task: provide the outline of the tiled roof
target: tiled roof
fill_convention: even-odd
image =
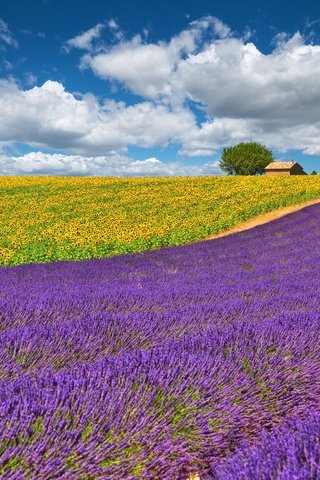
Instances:
[[[276,162],[272,162],[264,168],[267,169],[273,169],[271,170],[278,169],[290,169],[298,162],[292,161],[282,162],[278,161]]]

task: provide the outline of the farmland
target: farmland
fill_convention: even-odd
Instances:
[[[46,177],[0,177],[0,265],[13,265],[69,259],[76,260],[104,257],[190,243],[224,231],[257,214],[270,211],[280,207],[297,204],[302,201],[320,197],[320,176],[298,176],[294,177],[195,177],[161,178],[138,178],[132,179],[112,178]]]
[[[320,205],[314,205],[270,223],[230,236],[204,242],[109,258],[0,268],[0,376],[1,433],[0,470],[2,479],[121,480],[184,480],[194,471],[203,480],[310,479],[319,476],[320,344],[320,244]],[[291,179],[272,180],[272,185],[259,178],[254,188],[247,189],[247,202],[243,196],[244,177],[236,195],[235,183],[223,183],[234,193],[224,200],[234,207],[234,213],[217,226],[207,223],[208,230],[195,228],[196,237],[221,229],[257,211],[315,196],[320,186],[318,179],[302,178],[294,184]],[[55,200],[61,217],[63,201],[53,194],[60,182],[45,180],[40,195],[49,199],[45,208],[35,193],[38,179],[28,179],[12,193],[12,205],[16,205],[18,194],[25,224],[17,222],[15,232],[26,231],[31,222],[41,240],[37,222]],[[177,202],[177,192],[171,194],[177,209],[172,221],[176,233],[196,221],[195,210],[203,220],[211,197],[222,195],[207,179],[210,187],[206,196],[194,179],[198,210],[192,204],[179,227],[175,224],[187,201]],[[91,222],[97,212],[84,206],[92,196],[84,197],[80,179],[70,179],[70,185],[79,184],[77,205]],[[166,186],[163,207],[158,218],[159,229],[166,216],[166,206],[172,186],[169,180],[154,180],[153,188],[145,190],[143,199],[151,190],[155,196],[157,181]],[[7,244],[13,263],[39,257],[19,257]],[[66,180],[60,180],[66,189],[67,205],[72,205]],[[91,179],[91,185],[96,185],[101,197],[101,180]],[[6,196],[16,179],[7,178]],[[27,194],[24,202],[27,187],[33,194],[33,209]],[[110,219],[110,230],[123,232],[119,223],[116,228]],[[61,236],[66,232],[62,215],[60,223]],[[193,240],[178,234],[176,241]],[[48,214],[42,222],[54,219]],[[125,181],[111,181],[120,186]]]

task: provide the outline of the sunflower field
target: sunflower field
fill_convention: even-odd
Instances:
[[[220,233],[255,215],[310,199],[320,197],[320,178],[315,176],[269,177],[196,177],[150,178],[50,177],[13,177],[0,177],[0,265],[4,266],[28,263],[40,263],[66,259],[71,260],[98,258],[189,243]]]

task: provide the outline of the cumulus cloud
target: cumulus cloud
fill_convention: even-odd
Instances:
[[[193,115],[189,110],[182,107],[173,108],[160,104],[156,104],[146,101],[128,107],[123,102],[108,101],[101,105],[93,95],[85,95],[78,99],[71,93],[66,91],[60,82],[48,81],[41,86],[22,91],[14,81],[0,80],[0,142],[18,142],[36,146],[44,146],[73,153],[90,154],[101,154],[112,151],[122,152],[126,150],[128,145],[135,145],[145,147],[164,146],[171,142],[178,142],[182,135],[186,135],[189,130],[194,128],[195,122]]]
[[[219,19],[215,17],[206,17],[210,20],[207,23],[207,24],[206,28],[210,28],[212,25],[212,29],[215,35],[219,38],[226,38],[230,36],[232,32],[230,28],[224,23]],[[192,22],[191,25],[194,23],[196,22]]]
[[[185,104],[186,100],[203,105],[209,119],[198,127],[194,126],[186,135],[181,135],[181,154],[190,156],[211,155],[214,149],[242,141],[254,140],[266,142],[269,147],[283,150],[300,149],[309,154],[319,151],[319,131],[318,114],[320,103],[320,92],[318,79],[320,75],[320,45],[308,44],[299,32],[291,36],[283,32],[275,36],[272,50],[269,54],[262,53],[250,39],[253,34],[248,27],[241,37],[236,37],[228,26],[215,17],[208,16],[190,23],[188,28],[167,42],[149,43],[136,36],[130,40],[113,45],[96,54],[91,53],[82,57],[81,65],[90,69],[101,78],[117,80],[130,90],[145,99],[170,104],[175,107]]]
[[[210,163],[200,166],[187,166],[180,162],[173,162],[165,163],[154,157],[149,158],[142,160],[135,160],[127,156],[116,154],[111,154],[108,156],[100,156],[88,157],[77,155],[49,154],[38,151],[19,156],[0,155],[0,173],[6,175],[44,175],[48,174],[61,175],[112,176],[189,176],[198,175],[221,174],[221,171],[216,163]]]
[[[320,74],[320,45],[310,44],[298,33],[290,37],[284,33],[275,37],[272,51],[267,54],[260,51],[246,32],[238,38],[230,28],[214,17],[208,16],[190,23],[189,27],[165,42],[152,43],[138,35],[128,40],[120,39],[111,45],[99,45],[99,51],[93,49],[92,42],[100,36],[102,23],[78,36],[74,46],[88,51],[82,58],[82,68],[91,68],[98,77],[115,80],[142,98],[134,104],[129,105],[109,99],[101,101],[91,94],[77,95],[67,91],[61,83],[48,80],[43,85],[23,90],[14,81],[0,80],[0,143],[24,143],[39,149],[47,147],[68,153],[68,166],[77,159],[87,166],[86,159],[96,156],[112,163],[115,158],[128,172],[129,166],[126,154],[130,146],[147,147],[178,145],[180,156],[199,157],[212,157],[218,149],[244,141],[258,141],[270,148],[285,152],[290,149],[300,150],[309,155],[320,154],[320,122],[319,118],[320,96],[319,82]],[[135,167],[130,159],[130,168],[165,172],[169,165],[153,160],[137,160]],[[200,123],[188,105],[200,105],[204,115]],[[118,24],[114,19],[105,24],[112,31],[121,32]],[[170,164],[174,171],[182,171],[179,161],[176,167]],[[50,161],[58,161],[60,167],[64,160],[50,157]],[[73,163],[79,172],[81,165]]]
[[[7,23],[1,18],[0,19],[0,42],[3,44],[16,48],[18,47],[18,43],[14,38],[9,28]]]
[[[109,53],[103,53],[93,56],[87,55],[82,58],[81,64],[82,68],[90,67],[99,77],[107,79],[114,79],[123,82],[133,91],[141,96],[150,98],[154,97],[160,93],[169,93],[169,87],[166,83],[170,75],[172,68],[172,61],[168,52],[164,48],[159,45],[152,44],[144,45],[141,40],[141,36],[136,36],[131,41],[120,44],[111,49]]]
[[[66,41],[64,47],[67,52],[72,48],[76,48],[86,50],[92,50],[92,44],[93,40],[100,38],[102,30],[106,27],[102,24],[97,24],[97,25],[86,31]]]
[[[213,117],[222,117],[246,119],[253,119],[265,121],[266,127],[273,121],[276,125],[299,124],[317,120],[320,100],[320,91],[318,87],[318,79],[320,72],[320,46],[304,44],[302,36],[298,33],[287,41],[280,43],[274,51],[267,55],[261,53],[253,43],[244,44],[241,40],[233,38],[209,45],[206,49],[195,55],[191,55],[179,64],[179,69],[175,77],[175,88],[181,89],[192,100],[206,105],[208,113]]]
[[[194,131],[185,144],[185,149],[194,142],[198,143],[224,146],[240,141],[253,140],[260,141],[273,148],[284,151],[288,149],[298,149],[310,155],[320,151],[320,125],[319,121],[320,93],[318,86],[318,80],[320,73],[320,45],[306,45],[301,35],[297,33],[291,38],[278,40],[275,50],[267,55],[260,52],[253,43],[244,43],[238,39],[231,38],[209,45],[196,55],[191,55],[180,64],[174,79],[174,88],[184,92],[189,99],[204,105],[211,120],[203,124],[201,129]]]
[[[187,55],[197,50],[205,33],[220,38],[227,38],[231,32],[225,24],[215,17],[208,16],[199,20],[191,22],[188,29],[182,31],[168,42],[160,41],[156,43],[145,43],[140,35],[134,36],[131,40],[123,41],[110,47],[105,46],[104,51],[97,53],[91,53],[83,56],[81,62],[81,68],[91,68],[95,74],[101,78],[117,80],[124,83],[128,89],[143,97],[154,98],[160,95],[169,95],[171,91],[171,77],[180,61]]]

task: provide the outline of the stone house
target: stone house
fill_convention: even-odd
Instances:
[[[283,176],[294,175],[306,175],[306,174],[300,164],[293,160],[292,161],[288,161],[284,162],[278,161],[272,162],[265,167],[265,175],[272,176],[279,175]]]

